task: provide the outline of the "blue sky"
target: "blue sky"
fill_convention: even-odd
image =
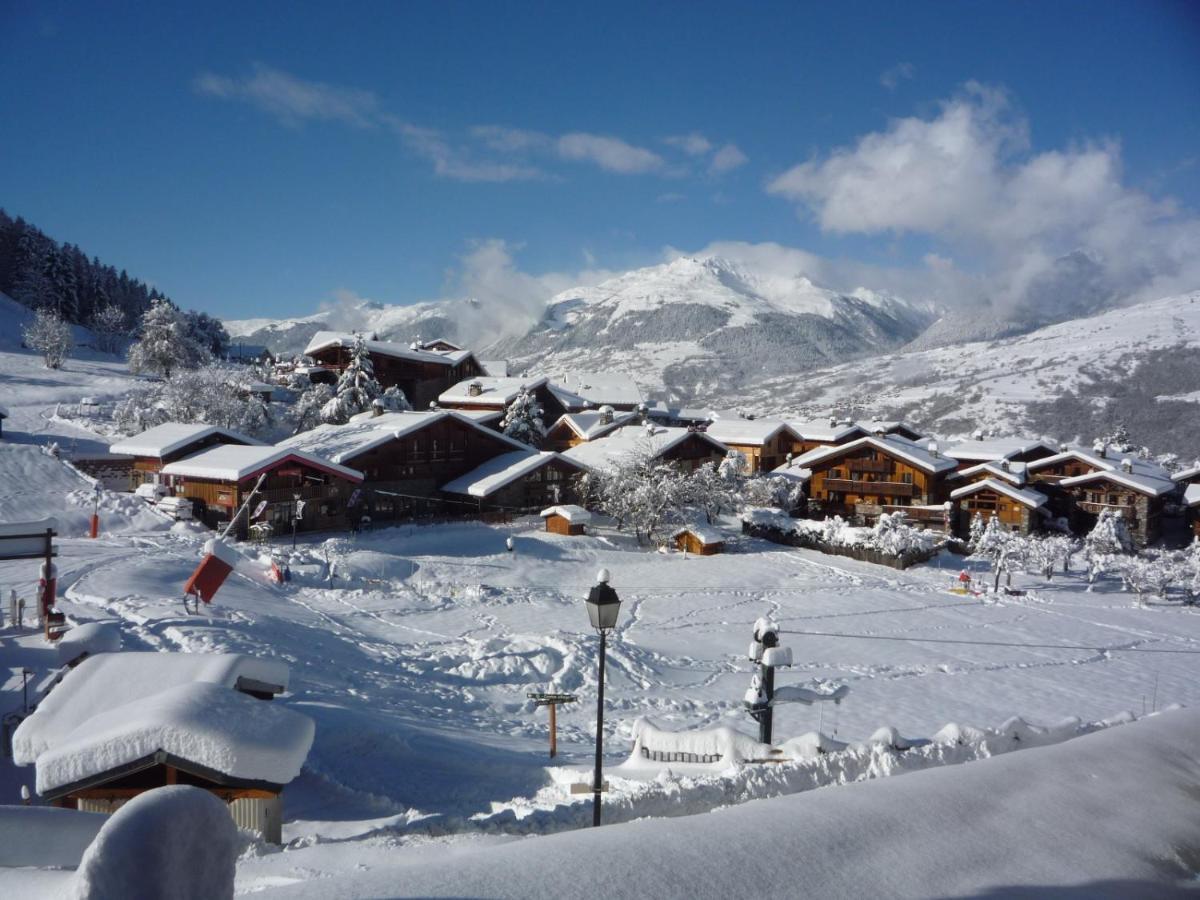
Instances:
[[[1064,254],[1084,250],[1111,289],[1134,295],[1199,285],[1200,225],[1200,5],[1155,2],[742,4],[392,3],[64,4],[9,2],[0,7],[0,118],[5,124],[0,206],[159,286],[182,305],[233,318],[307,313],[341,295],[401,303],[453,295],[543,291],[687,252],[724,247],[774,265],[804,266],[837,288],[864,285],[942,298],[967,292],[1016,300],[1035,298]]]

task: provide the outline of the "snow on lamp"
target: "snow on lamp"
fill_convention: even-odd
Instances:
[[[589,616],[592,627],[602,632],[614,628],[617,622],[620,605],[620,600],[615,590],[608,584],[609,574],[607,569],[601,569],[597,576],[597,584],[591,588],[586,602]]]

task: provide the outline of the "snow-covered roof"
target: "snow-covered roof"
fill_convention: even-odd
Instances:
[[[803,440],[813,440],[825,443],[834,443],[845,440],[857,435],[865,435],[869,432],[861,424],[841,422],[834,422],[826,420],[787,420],[787,424],[798,437]]]
[[[718,418],[706,427],[706,433],[725,444],[740,445],[763,445],[790,426],[780,420],[766,419]]]
[[[546,518],[553,516],[558,516],[573,524],[586,524],[592,520],[592,514],[582,507],[575,505],[558,505],[542,510],[539,516]]]
[[[586,412],[565,413],[553,424],[552,429],[564,424],[584,441],[592,440],[601,436],[618,427],[628,424],[636,418],[638,414],[634,411],[624,412],[614,412],[609,422],[601,422],[603,417],[599,411],[584,411]]]
[[[477,418],[452,410],[433,410],[420,412],[391,412],[376,416],[369,412],[354,416],[350,422],[341,425],[325,424],[281,441],[277,446],[306,452],[338,464],[346,464],[367,451],[447,419],[456,419],[468,427],[521,449],[525,445],[482,425]]]
[[[1042,493],[1029,489],[1023,489],[997,479],[989,478],[969,484],[950,492],[951,499],[957,499],[968,496],[983,490],[990,490],[1008,497],[1034,509],[1038,508],[1046,503],[1047,497]]]
[[[446,351],[442,352],[416,349],[397,343],[374,340],[368,340],[364,342],[369,353],[393,358],[452,366],[461,362],[472,355],[469,351]],[[359,337],[350,332],[318,331],[313,336],[302,354],[309,356],[328,348],[337,346],[349,348],[354,346]]]
[[[6,407],[0,404],[0,418],[4,418],[9,416],[9,413]]]
[[[42,795],[101,776],[120,767],[166,754],[173,761],[186,762],[237,780],[283,785],[298,776],[312,743],[315,727],[312,719],[281,704],[258,700],[214,683],[191,682],[160,690],[151,695],[90,715],[36,757],[36,790]]]
[[[464,404],[497,408],[505,407],[513,401],[522,390],[533,390],[548,383],[546,376],[526,377],[502,377],[480,376],[464,380],[450,387],[439,396],[437,402],[442,405]],[[477,383],[481,389],[477,395],[471,395],[471,385]]]
[[[438,338],[421,342],[421,349],[433,352],[441,352],[462,351],[464,348],[450,341],[443,338]]]
[[[725,536],[717,530],[698,525],[688,525],[676,529],[672,534],[672,538],[679,536],[680,534],[689,533],[698,539],[702,544],[707,546],[722,543],[726,540]]]
[[[919,436],[923,433],[902,420],[868,420],[855,423],[869,433],[876,434],[881,433],[885,434],[894,432],[907,431]]]
[[[480,366],[487,375],[497,377],[508,377],[509,373],[509,366],[507,360],[479,360]]]
[[[1189,484],[1185,492],[1184,497],[1185,506],[1192,507],[1200,506],[1200,484]]]
[[[617,373],[575,372],[554,379],[549,385],[550,391],[568,408],[579,409],[589,405],[597,407],[602,405],[623,406],[638,406],[644,399],[641,391],[633,379],[626,375]]]
[[[585,442],[562,452],[563,456],[590,468],[602,469],[616,464],[649,448],[655,457],[660,456],[693,436],[711,444],[715,452],[726,453],[729,449],[715,438],[704,432],[681,427],[668,427],[649,424],[645,426],[635,425],[625,425],[596,440]]]
[[[503,417],[505,411],[497,409],[459,409],[455,410],[456,414],[470,419],[481,424],[489,424],[498,421]]]
[[[945,455],[958,460],[989,461],[1007,459],[1041,448],[1053,452],[1058,448],[1041,439],[1034,439],[1022,437],[999,437],[984,439],[972,439],[951,444],[944,451]]]
[[[1195,465],[1191,467],[1175,473],[1171,476],[1173,481],[1179,483],[1191,480],[1195,478],[1200,478],[1200,465]]]
[[[768,472],[771,477],[781,477],[794,482],[804,483],[811,479],[812,474],[812,470],[803,466],[798,463],[798,459],[794,459]],[[826,448],[815,448],[813,452],[820,449],[828,449]]]
[[[539,451],[527,449],[504,454],[490,459],[475,469],[441,487],[441,491],[478,497],[486,497],[514,481],[553,461],[558,460],[581,472],[584,468],[577,462],[567,459],[552,451]]]
[[[927,472],[936,473],[951,470],[956,467],[956,461],[943,455],[934,455],[925,447],[895,435],[890,435],[883,437],[867,436],[839,445],[814,449],[794,459],[792,464],[810,469],[814,464],[864,446],[870,446],[897,457]]]
[[[1115,482],[1153,496],[1160,496],[1174,490],[1176,486],[1169,473],[1158,464],[1131,454],[1115,453],[1107,450],[1103,457],[1097,451],[1079,447],[1071,447],[1052,456],[1027,463],[1026,470],[1031,473],[1068,461],[1076,461],[1091,467],[1094,471],[1084,475],[1064,479],[1058,483],[1064,488],[1091,483],[1106,475]],[[1129,471],[1124,470],[1127,463]]]
[[[232,430],[209,425],[169,422],[155,427],[112,445],[109,452],[134,456],[162,458],[210,437],[215,436],[249,446],[262,446],[262,442],[251,438]]]
[[[1026,481],[1026,464],[1021,462],[1010,462],[1006,460],[1000,461],[991,461],[974,465],[951,474],[949,478],[953,480],[961,480],[979,476],[999,478],[1017,485],[1023,485]]]
[[[355,482],[362,482],[362,473],[306,451],[289,447],[220,445],[164,466],[162,470],[164,474],[221,481],[236,482],[246,479],[289,461],[299,462]]]
[[[284,661],[240,654],[120,652],[94,654],[66,674],[41,702],[34,714],[22,722],[12,738],[14,760],[20,765],[32,764],[40,754],[65,741],[68,735],[87,719],[129,704],[134,705],[159,692],[179,685],[202,682],[230,689],[251,685],[287,689],[289,668]]]
[[[1067,488],[1086,485],[1107,480],[1147,495],[1154,497],[1162,496],[1175,490],[1176,485],[1168,479],[1149,477],[1136,472],[1127,472],[1120,468],[1112,468],[1064,479],[1059,482],[1059,486]]]

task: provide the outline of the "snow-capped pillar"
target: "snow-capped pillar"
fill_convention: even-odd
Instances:
[[[771,744],[773,726],[774,670],[772,650],[777,649],[779,643],[778,626],[763,617],[754,624],[754,639],[749,652],[750,659],[758,664],[758,669],[752,681],[751,688],[743,698],[750,714],[759,724],[759,743]]]

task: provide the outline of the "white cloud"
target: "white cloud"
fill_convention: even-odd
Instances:
[[[915,68],[913,64],[909,62],[900,62],[880,74],[880,84],[890,91],[895,90],[898,86],[901,80],[911,80],[915,75]]]
[[[541,132],[498,125],[475,126],[471,130],[471,135],[493,150],[501,152],[519,152],[545,149],[552,146],[554,142],[552,137]]]
[[[388,123],[400,137],[405,146],[413,152],[433,162],[435,175],[465,182],[504,182],[542,178],[544,173],[535,167],[516,163],[474,159],[462,148],[452,145],[441,131],[434,129],[412,125],[393,118]]]
[[[709,173],[715,175],[722,174],[744,165],[748,161],[748,157],[735,145],[731,143],[725,145],[714,154],[709,166]]]
[[[361,127],[371,127],[379,107],[378,99],[372,92],[299,79],[289,74],[262,64],[255,64],[251,76],[236,78],[207,73],[200,74],[193,82],[194,89],[203,95],[249,102],[287,124],[294,125],[306,120],[340,121]]]
[[[563,159],[592,162],[607,171],[622,174],[641,174],[661,171],[665,168],[664,160],[657,154],[647,149],[635,146],[615,137],[578,132],[562,135],[557,142],[558,153]]]
[[[803,212],[813,214],[823,230],[843,234],[918,234],[975,259],[993,300],[1003,304],[1022,302],[1040,294],[1039,289],[1086,263],[1090,290],[1135,299],[1200,286],[1200,219],[1167,200],[1157,200],[1123,184],[1119,146],[1107,142],[1030,154],[1027,121],[1013,110],[1004,92],[971,83],[959,96],[943,102],[936,117],[894,119],[885,130],[865,135],[853,145],[795,166],[768,183],[767,191],[795,201]]]
[[[691,156],[702,156],[708,153],[713,147],[712,143],[703,135],[697,132],[692,132],[686,135],[669,136],[663,139],[666,144],[677,148]]]

